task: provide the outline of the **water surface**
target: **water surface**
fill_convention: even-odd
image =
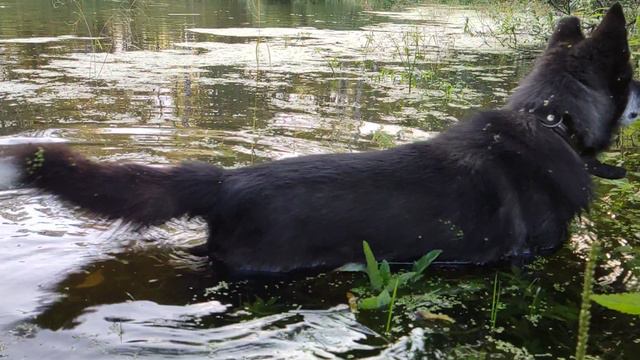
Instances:
[[[94,159],[165,165],[193,158],[229,168],[305,154],[371,150],[427,138],[482,108],[498,108],[530,67],[536,52],[504,50],[492,39],[467,30],[489,22],[482,9],[432,4],[393,9],[363,5],[361,1],[85,1],[80,8],[70,2],[45,0],[0,1],[0,145],[23,142],[35,137],[66,142]],[[573,353],[583,264],[578,238],[567,248],[524,269],[434,269],[399,309],[390,334],[384,334],[386,311],[352,313],[347,305],[347,291],[367,283],[361,274],[335,273],[247,279],[228,278],[181,249],[205,241],[205,226],[197,220],[178,219],[160,227],[138,231],[120,223],[105,221],[65,205],[51,196],[25,190],[0,192],[0,357],[21,359],[192,358],[423,358],[498,358],[567,357]],[[637,320],[596,308],[591,351],[606,358],[627,358],[640,350]],[[638,289],[637,274],[614,257],[599,275],[618,290]],[[496,331],[489,328],[492,285],[497,270],[502,278],[503,303]],[[422,320],[413,315],[419,309],[450,315],[456,323]],[[407,72],[421,75],[417,87],[408,85]],[[616,234],[637,245],[637,237]]]

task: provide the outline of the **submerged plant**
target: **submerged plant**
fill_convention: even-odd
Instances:
[[[258,296],[257,295],[253,302],[248,302],[244,304],[244,310],[248,311],[254,315],[261,316],[271,315],[277,313],[281,311],[281,307],[277,303],[278,297],[272,297],[267,300],[265,300]]]
[[[391,272],[389,263],[385,260],[378,262],[375,257],[368,243],[363,240],[363,246],[366,262],[366,272],[368,276],[371,290],[378,292],[378,295],[365,298],[358,302],[359,309],[378,309],[388,305],[392,304],[392,297],[390,293],[392,290],[395,297],[397,289],[422,278],[424,272],[429,265],[441,254],[441,250],[433,250],[422,257],[413,264],[412,271],[394,274]]]
[[[123,326],[121,321],[114,321],[109,327],[109,331],[112,332],[118,336],[121,343],[122,344],[124,331]]]

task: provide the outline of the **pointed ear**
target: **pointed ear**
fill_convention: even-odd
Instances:
[[[550,39],[548,45],[549,48],[554,46],[562,42],[570,44],[574,44],[584,39],[585,38],[582,32],[580,24],[580,20],[576,17],[565,17],[560,20],[557,25],[555,30]]]
[[[622,6],[618,3],[614,3],[608,11],[596,29],[592,32],[592,37],[596,38],[600,38],[602,37],[610,39],[618,39],[622,37],[626,38],[626,22]]]

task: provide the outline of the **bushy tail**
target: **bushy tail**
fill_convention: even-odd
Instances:
[[[161,223],[178,216],[184,215],[195,216],[205,214],[213,205],[215,196],[224,170],[205,163],[186,163],[171,167],[156,167],[132,164],[96,163],[72,151],[64,144],[28,144],[6,148],[0,155],[0,188],[18,185],[35,187],[57,195],[63,199],[95,213],[110,218],[121,218],[127,221],[144,225]]]

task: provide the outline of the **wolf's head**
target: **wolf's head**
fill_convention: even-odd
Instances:
[[[568,17],[560,20],[543,54],[538,60],[530,74],[523,80],[509,100],[507,108],[511,110],[534,113],[550,126],[562,121],[579,152],[586,154],[591,154],[602,150],[609,145],[614,130],[621,124],[629,124],[637,118],[640,101],[640,84],[632,80],[633,72],[629,61],[630,55],[628,44],[625,18],[620,4],[615,4],[608,11],[600,23],[587,38],[582,32],[579,19],[575,17]]]

